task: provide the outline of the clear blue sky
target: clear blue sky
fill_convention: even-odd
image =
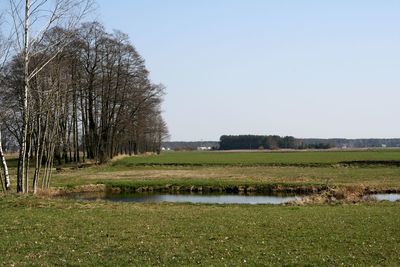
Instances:
[[[146,60],[153,82],[167,85],[167,93],[163,107],[165,117],[173,140],[218,140],[221,134],[268,134],[291,135],[298,137],[341,137],[350,138],[373,137],[400,137],[400,0],[355,1],[349,0],[277,0],[273,1],[261,0],[99,0],[99,20],[110,29],[118,29],[129,34],[133,43],[139,52]]]

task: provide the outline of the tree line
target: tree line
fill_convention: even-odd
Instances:
[[[323,139],[309,138],[307,139],[303,139],[303,142],[307,145],[322,143],[323,144],[329,144],[334,147],[343,148],[374,148],[387,147],[389,148],[400,147],[400,138],[391,138],[387,139],[383,138],[356,139],[333,138],[329,139]]]
[[[261,149],[327,149],[331,147],[331,144],[327,143],[312,143],[306,144],[302,139],[298,139],[292,136],[288,136],[282,137],[275,135],[224,135],[220,137],[219,146],[219,150],[228,150]]]
[[[57,4],[52,11],[55,17],[50,17],[42,32],[38,33],[34,38],[29,35],[30,21],[34,20],[32,3],[28,0],[20,2],[21,6],[11,7],[17,18],[24,17],[27,21],[21,20],[21,29],[15,29],[14,37],[22,38],[20,49],[14,54],[8,53],[15,44],[11,37],[9,43],[3,47],[3,55],[10,54],[4,62],[0,74],[0,94],[1,130],[9,143],[12,138],[19,149],[19,156],[17,176],[17,192],[36,192],[39,187],[49,187],[54,164],[85,162],[89,159],[97,163],[104,163],[119,154],[136,154],[146,152],[160,152],[161,143],[168,135],[167,126],[162,116],[161,105],[165,89],[163,85],[151,83],[145,62],[129,40],[127,35],[118,31],[107,32],[102,24],[95,22],[78,23],[89,6],[89,1],[57,0]],[[4,190],[10,189],[9,179],[2,178]],[[4,155],[0,148],[3,170],[7,169]],[[28,176],[33,165],[32,179]],[[71,15],[79,5],[80,9]],[[46,0],[34,3],[39,5]],[[65,15],[65,23],[61,20]]]

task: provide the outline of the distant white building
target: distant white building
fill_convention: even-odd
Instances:
[[[201,151],[205,151],[212,150],[212,147],[197,147],[197,150]]]

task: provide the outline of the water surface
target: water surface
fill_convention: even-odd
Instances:
[[[385,194],[372,194],[371,196],[375,198],[376,198],[377,201],[388,201],[393,202],[400,201],[400,194],[398,193],[387,193]]]
[[[148,203],[159,203],[163,202],[180,203],[194,203],[217,204],[283,204],[301,198],[301,196],[293,195],[252,195],[230,194],[178,194],[156,193],[143,193],[121,194],[90,193],[78,193],[66,196],[71,199],[92,201],[99,200],[104,200],[116,202],[125,202]]]

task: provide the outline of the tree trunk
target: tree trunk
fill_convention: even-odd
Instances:
[[[27,142],[27,147],[25,163],[25,184],[24,182],[25,188],[25,193],[29,193],[29,171],[30,157],[32,145],[32,137],[33,136],[29,135],[29,142]]]
[[[2,145],[2,141],[1,130],[0,131],[0,158],[2,165],[4,177],[4,184],[3,182],[4,187],[5,190],[9,190],[11,185],[10,180],[8,168],[7,164],[3,151]],[[3,177],[2,180],[3,181]]]
[[[21,146],[19,156],[17,176],[17,192],[24,192],[24,182],[26,166],[26,151],[27,141],[28,119],[28,102],[29,80],[29,24],[30,0],[25,0],[25,9],[24,32],[24,47],[23,51],[24,59],[24,79],[23,102],[22,112],[23,114],[23,119],[21,137]]]

